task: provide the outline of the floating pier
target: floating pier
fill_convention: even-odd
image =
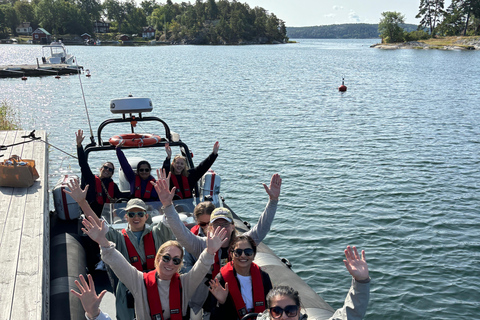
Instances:
[[[0,187],[0,222],[2,226],[0,230],[0,273],[2,277],[0,284],[0,319],[23,319],[42,320],[49,319],[49,226],[48,177],[48,150],[45,143],[38,141],[21,144],[0,151],[1,161],[13,155],[17,155],[25,159],[34,159],[40,177],[31,187],[25,188]],[[21,137],[30,134],[26,131],[0,131],[0,145],[10,145],[31,139]],[[46,142],[46,131],[36,131],[37,136]]]
[[[12,65],[0,66],[0,78],[8,78],[40,76],[52,76],[68,74],[78,74],[83,70],[83,66],[77,66],[66,64],[36,64],[34,65]]]

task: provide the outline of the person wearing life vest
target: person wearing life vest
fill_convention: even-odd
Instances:
[[[144,160],[141,161],[137,164],[136,173],[134,172],[121,148],[125,142],[125,139],[116,145],[116,154],[124,174],[130,185],[130,196],[134,198],[139,198],[147,202],[154,201],[158,201],[158,196],[150,181],[154,182],[155,178],[151,174],[151,166],[149,162]],[[167,159],[170,159],[171,155],[171,151],[168,147],[167,154]],[[169,165],[169,161],[165,160],[167,162],[162,165]]]
[[[107,228],[106,238],[115,244],[118,251],[138,270],[143,272],[147,272],[154,269],[154,258],[157,251],[163,243],[175,239],[172,232],[167,226],[160,222],[152,227],[146,223],[148,217],[146,204],[143,200],[134,198],[129,200],[125,208],[128,227],[120,232],[112,228]],[[125,286],[122,282],[115,283],[117,279],[113,276],[113,282],[112,286],[116,297],[116,307],[117,319],[122,320],[131,320],[135,318],[134,309],[134,303]],[[69,183],[70,192],[65,191],[71,195],[74,200],[78,202],[82,210],[86,216],[94,218],[100,225],[100,221],[94,214],[84,198],[89,186],[88,185],[83,191],[75,180]]]
[[[356,247],[347,246],[344,251],[346,259],[343,261],[348,271],[352,277],[352,283],[342,308],[336,310],[335,313],[327,320],[362,320],[366,313],[369,300],[370,290],[370,279],[364,249],[360,257]],[[266,298],[267,308],[264,312],[258,315],[257,320],[289,319],[290,320],[302,320],[307,319],[307,316],[301,313],[301,303],[298,291],[288,286],[280,286],[272,288]]]
[[[183,249],[177,241],[168,241],[159,248],[155,257],[155,270],[145,273],[138,270],[127,261],[123,255],[117,250],[113,242],[109,242],[105,236],[107,232],[105,222],[99,221],[91,216],[82,221],[84,228],[82,229],[89,237],[100,245],[102,258],[113,270],[121,282],[125,284],[134,297],[136,319],[141,320],[153,319],[174,320],[187,319],[188,301],[209,270],[214,260],[214,254],[227,240],[226,236],[227,230],[219,228],[210,233],[206,239],[207,247],[200,255],[199,259],[191,271],[185,274],[179,274],[183,256]]]
[[[210,281],[210,291],[212,295],[210,297],[213,306],[210,317],[211,320],[233,319],[242,319],[246,314],[254,312],[259,313],[263,312],[266,307],[266,302],[265,297],[272,288],[272,284],[269,275],[253,262],[256,254],[256,245],[254,241],[251,237],[245,235],[237,236],[231,244],[229,249],[231,261],[223,267],[217,275],[215,279]]]
[[[81,169],[82,176],[81,177],[81,186],[85,188],[86,184],[91,186],[87,195],[86,198],[95,213],[100,217],[105,203],[110,203],[114,199],[125,198],[129,194],[121,193],[117,185],[112,179],[114,172],[114,166],[112,162],[105,162],[101,167],[98,175],[93,174],[88,163],[82,144],[84,139],[83,130],[78,130],[76,133],[76,138],[78,162]]]
[[[215,208],[215,205],[210,201],[205,201],[198,204],[194,209],[193,213],[196,223],[190,230],[193,234],[203,237],[205,237],[208,232],[209,225],[210,219],[211,214]],[[196,262],[197,258],[187,251],[185,249],[184,261],[184,265],[181,272],[186,272],[190,270]],[[205,297],[208,293],[208,287],[204,285],[200,285],[197,289],[193,297]],[[190,317],[191,320],[198,320],[203,319],[204,316],[202,312],[195,312],[192,307]],[[209,280],[211,280],[211,274],[207,274],[207,276],[202,283],[208,283]]]
[[[170,165],[166,165],[169,158],[168,156],[164,163],[163,169],[165,169],[167,174],[171,171],[170,188],[175,187],[176,193],[175,195],[177,199],[184,199],[193,197],[196,185],[199,179],[208,171],[215,161],[218,156],[219,144],[218,141],[214,144],[212,153],[195,168],[188,169],[187,165],[187,161],[185,157],[181,155],[176,155]],[[166,150],[170,149],[168,144],[165,146]]]
[[[205,247],[206,243],[205,238],[193,234],[184,224],[180,219],[172,204],[172,200],[175,193],[175,188],[169,189],[170,174],[166,175],[165,170],[157,170],[158,179],[155,183],[155,188],[164,207],[164,211],[167,222],[169,226],[179,242],[184,246],[185,250],[191,253],[194,257],[198,257]],[[265,190],[269,197],[269,200],[265,209],[259,219],[257,224],[243,234],[248,235],[258,244],[265,238],[269,231],[275,215],[281,188],[282,179],[278,173],[272,175],[269,185],[263,184]],[[228,248],[236,236],[236,232],[232,214],[230,210],[221,206],[212,212],[209,226],[210,230],[214,229],[220,226],[227,229],[228,242],[216,253],[214,265],[212,269],[212,276],[215,277],[218,273],[221,267],[227,263],[229,258],[228,252]],[[195,295],[190,304],[195,313],[198,313],[203,306],[208,295]],[[202,284],[205,288],[205,292],[208,292],[208,285]]]

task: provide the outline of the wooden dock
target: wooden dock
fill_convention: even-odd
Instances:
[[[0,78],[24,77],[39,76],[52,76],[68,74],[77,74],[82,72],[83,66],[77,66],[66,64],[36,64],[34,65],[10,65],[0,66]]]
[[[49,320],[49,274],[50,270],[49,253],[49,212],[48,189],[48,148],[41,140],[10,147],[0,152],[2,156],[1,161],[7,159],[12,155],[17,155],[25,159],[35,159],[40,178],[30,188],[20,188],[0,187],[0,272],[1,276],[0,285],[0,320],[14,319]],[[26,131],[0,131],[0,145],[8,145],[29,140],[21,137],[30,133]],[[37,131],[36,136],[46,140],[46,131]]]

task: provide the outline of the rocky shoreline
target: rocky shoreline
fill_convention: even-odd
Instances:
[[[452,50],[480,50],[480,37],[473,38],[457,37],[459,38],[453,41],[448,41],[448,44],[434,43],[427,43],[420,41],[414,41],[399,43],[394,43],[386,44],[382,43],[371,45],[370,47],[374,48],[390,50],[397,49],[429,49]]]

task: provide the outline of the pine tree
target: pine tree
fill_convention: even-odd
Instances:
[[[415,18],[423,18],[420,22],[420,26],[426,27],[430,29],[430,33],[433,37],[436,26],[440,23],[440,19],[444,14],[444,0],[420,0],[419,12]]]

